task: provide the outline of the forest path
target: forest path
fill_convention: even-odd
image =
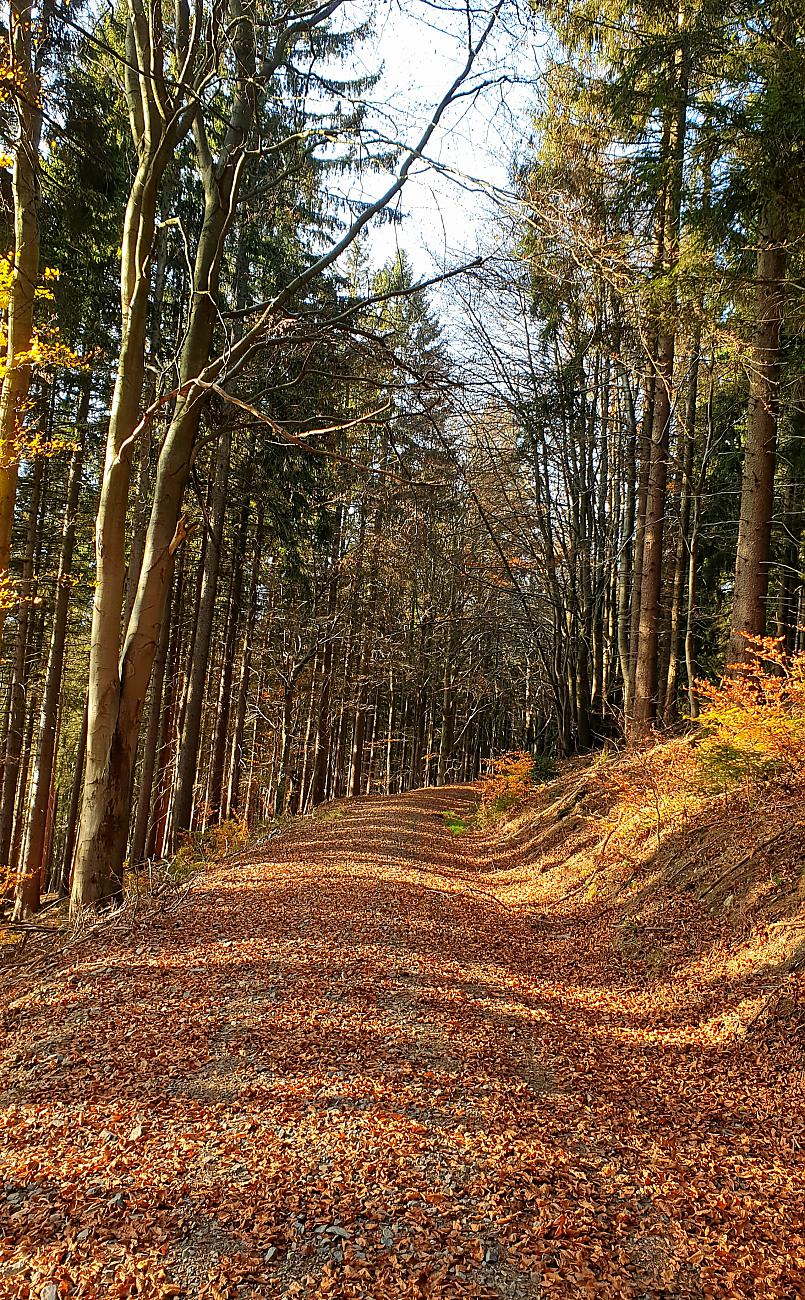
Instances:
[[[771,1171],[776,1133],[743,1113],[741,1083],[721,1049],[697,1048],[671,997],[657,1013],[604,957],[583,907],[547,922],[527,906],[507,905],[473,835],[455,837],[444,824],[443,811],[471,812],[476,792],[462,786],[338,805],[198,879],[184,906],[126,940],[100,936],[9,1005],[0,1138],[5,1245],[0,1248],[0,1295],[35,1300],[72,1296],[290,1297],[294,1296],[475,1298],[805,1295],[797,1286],[764,1290],[763,1271],[783,1222],[801,1210],[794,1167]],[[729,1262],[728,1237],[743,1253],[729,1286],[717,1284]]]

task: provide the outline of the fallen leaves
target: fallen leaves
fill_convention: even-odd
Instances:
[[[757,1004],[759,975],[751,963],[741,967],[717,923],[688,898],[656,902],[674,967],[647,974],[624,943],[622,917],[609,905],[564,897],[562,878],[541,875],[539,895],[529,868],[486,865],[478,836],[452,837],[434,812],[471,805],[472,793],[453,790],[358,802],[325,827],[313,820],[200,880],[182,912],[182,928],[148,929],[134,946],[119,934],[95,934],[52,973],[9,989],[0,1134],[1,1292],[11,1300],[138,1296],[195,1300],[333,1296],[343,1300],[486,1300],[537,1297],[792,1297],[805,1294],[802,1053],[775,1023],[749,1042],[736,1031],[735,1009]]]

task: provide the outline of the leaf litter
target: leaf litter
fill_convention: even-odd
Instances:
[[[623,940],[622,919],[606,900],[568,895],[560,875],[490,857],[483,835],[453,836],[442,815],[471,817],[474,793],[457,788],[351,802],[337,819],[306,818],[280,837],[200,876],[180,912],[159,914],[136,936],[100,931],[45,970],[7,975],[0,1124],[0,1295],[15,1300],[129,1297],[333,1297],[510,1300],[532,1297],[805,1297],[803,1042],[772,1022],[747,1033],[748,1016],[763,991],[762,974],[737,959],[716,919],[687,895],[656,902],[671,959],[660,971],[648,969]]]

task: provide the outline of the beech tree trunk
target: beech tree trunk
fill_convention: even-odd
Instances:
[[[143,752],[134,828],[130,850],[130,862],[138,864],[144,860],[152,809],[153,787],[163,720],[163,693],[171,630],[171,620],[167,613],[163,620],[151,684],[151,695],[145,741]]]

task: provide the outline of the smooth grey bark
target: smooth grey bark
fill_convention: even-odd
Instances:
[[[134,828],[129,855],[130,862],[136,865],[144,860],[152,809],[153,786],[162,724],[162,710],[165,676],[171,632],[171,618],[167,616],[163,619],[151,683],[151,690],[147,728],[144,742]]]
[[[121,346],[107,435],[105,460],[96,525],[96,580],[90,648],[86,768],[79,833],[72,883],[72,908],[76,909],[120,897],[132,788],[130,744],[122,741],[119,726],[122,697],[131,677],[120,655],[120,633],[126,577],[126,525],[132,461],[145,373],[148,305],[157,208],[162,178],[178,144],[190,128],[196,109],[192,80],[202,29],[195,23],[191,36],[180,17],[176,34],[181,46],[177,63],[180,69],[170,99],[164,79],[164,36],[161,10],[129,0],[125,14],[125,87],[132,137],[139,160],[127,203],[121,246]]]

